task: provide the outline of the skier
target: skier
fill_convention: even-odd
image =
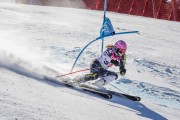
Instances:
[[[122,40],[118,40],[114,45],[107,45],[106,48],[107,48],[101,55],[101,56],[96,59],[91,63],[90,68],[90,74],[87,74],[83,76],[79,76],[74,79],[77,83],[84,83],[88,81],[95,80],[97,80],[92,84],[98,87],[102,87],[107,84],[114,80],[115,80],[118,78],[118,74],[116,72],[110,71],[107,69],[113,65],[118,66],[119,68],[120,73],[122,76],[125,75],[126,71],[125,67],[126,57],[125,53],[127,48],[127,47],[126,43]]]

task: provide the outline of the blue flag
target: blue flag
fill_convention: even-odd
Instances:
[[[111,23],[110,19],[106,17],[104,18],[104,22],[100,32],[100,36],[102,37],[103,36],[110,35],[114,35],[115,33],[115,32]]]

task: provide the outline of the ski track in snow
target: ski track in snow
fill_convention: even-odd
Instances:
[[[144,59],[140,60],[142,59],[134,59],[134,62],[138,65],[136,66],[141,66],[142,68],[146,68],[142,70],[146,71],[147,69],[147,71],[152,73],[153,75],[162,77],[163,78],[168,78],[170,83],[177,87],[180,87],[179,84],[180,86],[180,68],[179,68],[176,66],[171,66],[164,63],[164,64],[159,63],[151,61]]]

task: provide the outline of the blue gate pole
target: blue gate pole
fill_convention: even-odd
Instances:
[[[71,69],[71,73],[72,72],[75,66],[77,61],[82,53],[89,45],[98,40],[100,39],[96,39],[94,40],[89,43],[81,50],[74,63]]]
[[[107,4],[107,0],[104,0],[104,19],[106,16],[106,12]]]
[[[104,0],[104,18],[102,28],[104,28],[104,24],[106,15],[107,1],[108,0]],[[102,38],[102,43],[101,54],[103,52],[104,44],[104,38]],[[104,34],[104,30],[100,29],[102,30],[100,34],[100,36],[103,36]]]
[[[103,52],[104,42],[104,38],[100,40],[102,40],[102,45],[101,54]]]

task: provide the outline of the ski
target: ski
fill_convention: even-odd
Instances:
[[[96,94],[107,99],[111,99],[112,97],[113,96],[109,93],[104,92],[92,89],[85,87],[79,87],[85,91],[88,91],[94,94]]]
[[[97,89],[91,86],[81,85],[76,85],[70,82],[64,82],[62,83],[68,87],[76,87],[82,90],[87,91],[91,93],[95,94],[107,99],[111,99],[112,97],[112,95],[110,93],[102,91],[99,89]]]
[[[107,91],[107,92],[115,96],[122,97],[129,99],[133,101],[140,101],[142,99],[138,96],[135,96],[127,94],[116,92],[108,90]]]

